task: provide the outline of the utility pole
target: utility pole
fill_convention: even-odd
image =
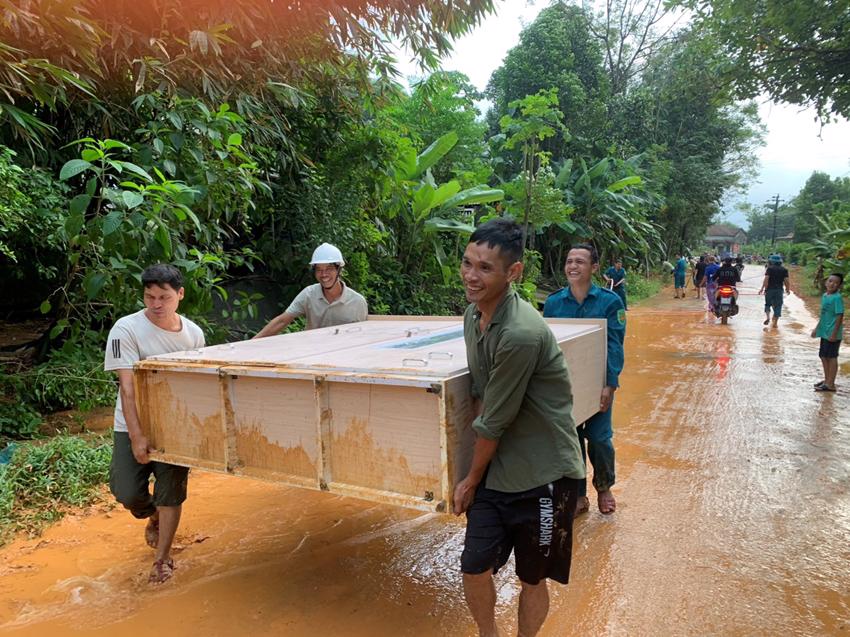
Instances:
[[[775,243],[776,233],[776,227],[777,219],[778,207],[780,200],[779,194],[776,194],[773,200],[773,222],[772,231],[771,246],[773,247]]]

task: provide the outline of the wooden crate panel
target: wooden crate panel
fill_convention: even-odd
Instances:
[[[213,347],[148,359],[136,365],[137,395],[142,425],[155,446],[165,451],[155,457],[167,462],[260,477],[299,486],[327,489],[349,495],[428,510],[447,511],[454,484],[467,473],[473,448],[473,404],[460,317],[383,317],[366,322]],[[596,413],[605,375],[606,345],[605,320],[548,319],[548,323],[563,350],[573,384],[573,415],[577,425]]]
[[[573,418],[578,426],[599,411],[599,401],[606,373],[607,347],[605,330],[597,329],[584,331],[580,337],[561,341],[560,346],[565,358],[569,372],[573,397]]]
[[[421,498],[440,497],[442,469],[439,424],[438,397],[422,388],[346,383],[328,383],[328,405],[330,413],[330,452],[327,457],[330,482],[371,488]]]
[[[139,401],[144,428],[152,447],[156,448],[173,462],[180,464],[193,464],[213,468],[225,468],[225,436],[221,409],[220,386],[216,375],[206,374],[148,370],[143,372],[139,383],[144,399]]]
[[[259,475],[278,473],[303,477],[318,481],[318,449],[316,417],[316,406],[313,381],[305,380],[239,376],[230,383],[232,394],[234,429],[235,456],[231,463],[243,473]]]

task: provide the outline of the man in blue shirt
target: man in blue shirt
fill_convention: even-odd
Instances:
[[[626,272],[623,267],[622,260],[618,259],[613,266],[608,268],[603,274],[603,278],[610,289],[617,293],[623,303],[624,309],[628,310],[625,280],[626,276]]]
[[[674,286],[675,294],[674,298],[685,298],[685,286],[687,261],[683,255],[680,254],[674,269]]]
[[[577,428],[585,460],[589,456],[593,471],[593,484],[596,490],[599,509],[602,514],[614,513],[617,504],[610,488],[615,484],[615,455],[613,443],[612,408],[614,393],[619,385],[618,378],[624,362],[625,309],[620,298],[615,292],[593,285],[592,276],[599,268],[597,250],[591,244],[580,244],[570,248],[564,268],[569,286],[549,296],[544,305],[544,317],[563,318],[599,318],[607,320],[607,359],[606,384],[601,394],[599,412]],[[585,483],[580,491],[575,514],[581,514],[589,509]]]
[[[709,256],[709,264],[705,270],[704,279],[706,291],[707,309],[709,312],[713,312],[716,299],[717,282],[716,277],[719,270],[720,266],[716,258],[712,256]]]

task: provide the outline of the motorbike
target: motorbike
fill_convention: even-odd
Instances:
[[[714,311],[715,315],[721,318],[721,324],[728,324],[728,318],[737,314],[739,310],[736,300],[736,290],[734,286],[728,285],[720,285],[717,290]]]

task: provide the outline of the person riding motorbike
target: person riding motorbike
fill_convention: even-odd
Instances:
[[[715,277],[717,284],[717,288],[715,292],[715,313],[717,313],[717,309],[720,302],[721,288],[725,286],[731,286],[733,289],[733,295],[734,301],[737,305],[738,293],[736,284],[741,281],[740,274],[737,268],[733,265],[731,256],[726,256],[722,264]]]
[[[735,268],[738,272],[738,280],[741,281],[743,272],[745,265],[744,267],[743,257],[739,255],[736,257],[734,265]]]

